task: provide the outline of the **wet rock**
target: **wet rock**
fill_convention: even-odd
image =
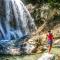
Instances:
[[[26,6],[30,13],[32,13],[34,10],[35,6],[31,5],[33,4],[29,4]]]
[[[10,54],[13,55],[20,55],[21,53],[20,48],[10,48],[9,51],[10,49]]]
[[[42,40],[39,35],[35,36],[34,36],[31,38],[26,42],[26,46],[23,48],[25,48],[25,52],[28,54],[35,53],[39,53],[44,51],[45,49],[43,47]]]
[[[55,60],[55,55],[53,54],[45,53],[37,60]]]
[[[50,6],[51,5],[45,4],[42,6],[41,7],[41,18],[45,19],[46,20],[47,20],[49,12]]]
[[[25,52],[28,54],[31,54],[34,49],[35,51],[36,46],[28,44],[27,44],[25,48]]]
[[[3,41],[2,40],[0,41],[0,54],[11,54],[11,55],[20,55],[21,54],[21,50],[20,49],[21,47],[19,46],[19,44],[16,45],[15,41],[16,42],[16,40],[11,40],[11,41],[6,40],[5,41],[3,40]],[[18,45],[18,46],[17,45]],[[19,47],[18,46],[19,46]]]

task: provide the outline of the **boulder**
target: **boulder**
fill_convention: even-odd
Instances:
[[[11,55],[20,55],[21,53],[20,48],[10,48],[9,50],[11,51],[9,51]]]
[[[39,53],[44,51],[45,49],[43,46],[41,37],[39,35],[35,35],[37,36],[34,36],[31,38],[26,42],[26,46],[24,46],[24,49],[27,54],[35,53]]]
[[[53,54],[45,53],[37,60],[55,60],[55,55]]]
[[[31,54],[34,49],[35,51],[36,46],[29,44],[28,44],[24,47],[25,49],[25,51],[27,54]]]

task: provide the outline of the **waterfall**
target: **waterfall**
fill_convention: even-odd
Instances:
[[[30,36],[33,31],[34,31],[36,26],[35,26],[34,22],[34,18],[33,20],[29,12],[26,8],[24,4],[23,4],[21,0],[0,0],[0,53],[7,54],[8,53],[12,53],[11,50],[15,50],[12,48],[16,48],[16,50],[19,45],[20,47],[20,42],[19,44],[20,41],[25,39],[27,37],[25,36]]]
[[[21,0],[1,0],[1,3],[3,3],[3,8],[0,8],[1,9],[3,10],[4,8],[4,13],[2,13],[6,15],[2,16],[4,15],[0,15],[0,41],[3,40],[8,40],[8,41],[12,40],[16,40],[21,38],[22,37],[23,37],[27,35],[31,35],[30,34],[34,29],[35,31],[35,26],[34,21],[31,16],[29,12],[26,8],[24,4],[23,4]]]

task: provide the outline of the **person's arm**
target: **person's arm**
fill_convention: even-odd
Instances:
[[[47,36],[49,35],[46,35],[46,39],[47,41]]]
[[[52,39],[54,39],[54,36],[52,34]]]

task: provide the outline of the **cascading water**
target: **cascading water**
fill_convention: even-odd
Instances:
[[[22,2],[23,1],[17,0],[0,0],[0,4],[1,2],[0,7],[0,46],[1,44],[4,48],[4,44],[6,46],[10,44],[11,40],[16,40],[20,39],[25,36],[30,35],[30,34],[35,28],[34,20],[33,20],[28,11]],[[0,48],[1,50],[1,46]]]

